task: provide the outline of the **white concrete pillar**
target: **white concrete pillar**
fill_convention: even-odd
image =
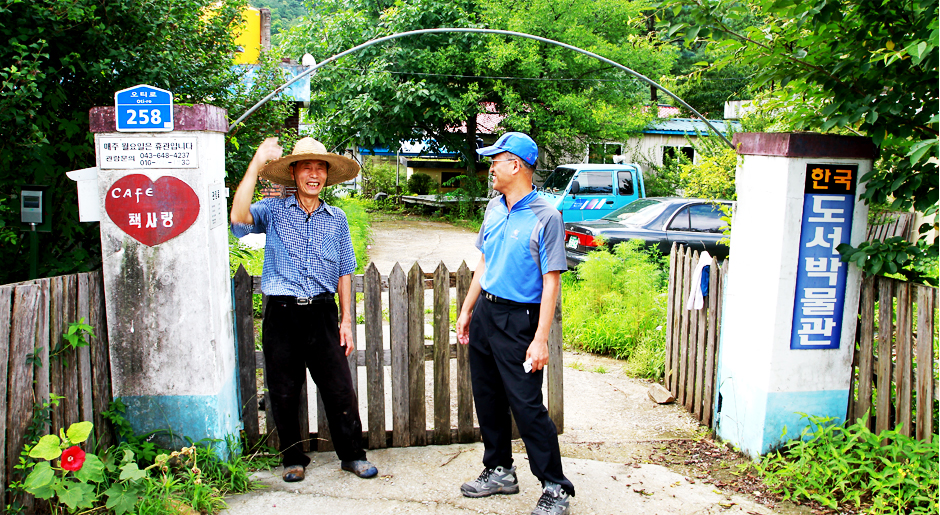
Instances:
[[[841,262],[835,248],[840,243],[860,244],[865,238],[868,208],[859,198],[865,187],[857,179],[870,171],[877,150],[870,139],[805,133],[740,133],[733,140],[743,160],[736,173],[737,204],[732,223],[731,268],[724,298],[717,380],[716,418],[718,435],[755,458],[800,435],[807,422],[799,413],[831,417],[843,422],[847,410],[861,275],[856,266]]]
[[[165,447],[178,448],[187,440],[219,439],[238,434],[240,424],[237,398],[233,313],[229,270],[224,159],[224,139],[227,128],[225,111],[213,105],[175,106],[175,129],[171,132],[115,132],[114,107],[96,107],[90,111],[91,130],[95,135],[101,220],[100,224],[113,394],[127,405],[127,418],[137,434],[160,430],[157,439]]]

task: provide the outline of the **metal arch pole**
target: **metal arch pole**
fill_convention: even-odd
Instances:
[[[416,30],[398,33],[368,41],[328,58],[321,62],[311,67],[276,89],[248,110],[229,126],[229,131],[260,107],[293,83],[311,74],[316,70],[325,65],[353,53],[371,46],[391,40],[414,35],[434,33],[474,33],[497,34],[522,37],[562,47],[596,59],[615,67],[637,78],[662,91],[675,100],[701,120],[716,134],[733,149],[733,144],[702,115],[679,97],[649,78],[627,67],[596,54],[565,43],[525,33],[493,29],[461,28],[436,28]]]

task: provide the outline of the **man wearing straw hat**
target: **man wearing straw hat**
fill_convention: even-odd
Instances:
[[[279,434],[284,480],[288,482],[301,481],[310,459],[302,451],[298,412],[300,395],[308,369],[322,397],[335,450],[341,461],[341,468],[364,478],[377,476],[377,469],[367,460],[361,439],[362,428],[357,400],[346,358],[354,349],[350,311],[352,275],[356,266],[347,220],[342,210],[328,205],[319,198],[322,188],[352,179],[361,169],[356,161],[327,151],[321,142],[308,137],[299,139],[290,155],[283,157],[277,138],[268,138],[259,146],[234,196],[231,214],[232,233],[239,238],[249,233],[266,233],[262,288],[268,299],[263,321],[262,338],[274,424]],[[296,194],[286,198],[270,198],[251,204],[258,175],[276,183],[296,187]],[[335,294],[339,297],[340,318],[338,322]]]

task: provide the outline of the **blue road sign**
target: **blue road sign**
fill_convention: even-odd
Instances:
[[[172,94],[168,91],[147,85],[138,85],[133,87],[119,91],[115,93],[115,107],[117,131],[122,132],[162,132],[174,130]]]

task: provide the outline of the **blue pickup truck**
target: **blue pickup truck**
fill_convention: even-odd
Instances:
[[[623,206],[637,199],[646,197],[642,171],[637,164],[569,164],[560,166],[545,180],[539,191],[539,195],[547,200],[562,213],[565,223],[598,219]]]

